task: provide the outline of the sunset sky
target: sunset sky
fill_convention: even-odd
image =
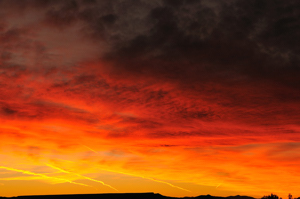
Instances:
[[[246,195],[259,198],[270,193],[274,193],[286,199],[290,192],[295,197],[300,197],[300,2],[295,0],[92,0],[0,0],[0,196],[59,194],[153,192],[176,197],[204,195],[226,196],[233,195]]]

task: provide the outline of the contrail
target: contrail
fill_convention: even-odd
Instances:
[[[91,151],[96,152],[94,153],[100,154],[98,152],[89,147],[85,145],[81,144],[81,145],[85,147]]]
[[[83,186],[92,187],[90,186],[85,184],[79,183],[74,182],[69,180],[55,177],[51,177],[46,175],[32,172],[24,170],[16,169],[8,167],[0,166],[0,169],[4,169],[6,170],[13,171],[26,174],[30,175],[39,176],[43,178],[50,179],[58,180],[68,182],[72,184],[74,184]]]
[[[192,192],[191,191],[178,186],[176,186],[170,183],[163,181],[158,180],[151,178],[142,176],[142,178],[148,179],[154,181],[167,184],[168,185],[172,187],[177,188],[188,192]]]
[[[25,181],[26,180],[38,180],[42,178],[43,177],[37,176],[23,176],[21,177],[14,177],[0,178],[1,181],[8,181],[17,180],[21,180]],[[0,184],[1,186],[1,182]]]
[[[141,176],[133,174],[126,173],[122,172],[116,171],[105,169],[100,169],[103,170],[112,172],[117,173],[128,175],[142,178],[150,180],[157,182],[166,184],[172,187],[177,188],[188,192],[192,192],[191,191],[178,186],[172,184],[164,181],[154,179],[149,177]]]
[[[105,170],[107,171],[116,172],[114,173],[119,173],[123,174],[128,175],[139,177],[150,180],[157,182],[166,184],[172,187],[177,188],[188,192],[192,192],[189,190],[185,189],[181,187],[176,186],[170,183],[162,181],[147,177],[135,175],[121,172],[118,172],[110,170]],[[98,152],[89,147],[85,145],[81,144],[81,145],[85,147],[91,151],[95,152],[95,153],[99,154]],[[104,170],[106,169],[101,169]]]
[[[217,185],[216,188],[217,188],[223,183],[221,183]]]
[[[119,192],[117,189],[109,185],[104,183],[105,182],[100,181],[84,176],[81,175],[76,173],[67,171],[63,169],[57,167],[49,164],[45,164],[50,167],[58,170],[64,173],[73,174],[86,179],[92,181],[100,183],[105,186],[110,187],[110,188],[115,190],[115,191]]]
[[[116,172],[114,173],[119,173],[123,174],[128,175],[139,177],[150,180],[157,182],[166,184],[172,187],[177,188],[188,192],[192,192],[191,191],[178,186],[176,186],[170,183],[158,180],[148,177],[140,176],[126,173],[113,171],[111,170],[105,170],[107,171]],[[89,147],[85,145],[81,144],[81,145],[85,147],[91,151],[95,152],[95,153],[99,154],[98,152]],[[106,169],[101,169],[104,170]]]

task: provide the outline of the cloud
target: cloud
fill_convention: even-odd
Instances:
[[[258,187],[262,190],[271,190],[274,176],[281,175],[284,183],[298,167],[287,163],[298,157],[299,127],[299,48],[297,44],[299,20],[298,1],[285,2],[233,0],[229,1],[194,0],[116,1],[64,1],[50,0],[46,1],[28,0],[20,2],[0,0],[0,64],[0,135],[2,140],[1,147],[10,157],[2,153],[8,168],[19,161],[31,167],[51,160],[64,159],[74,162],[74,171],[86,171],[82,165],[100,165],[118,170],[167,181],[176,180],[216,187],[220,183],[229,190],[253,190]],[[88,146],[99,153],[93,153],[81,145]],[[90,169],[84,175],[89,176]],[[253,183],[256,177],[259,183]],[[283,187],[275,183],[274,187]],[[280,173],[283,169],[285,176]]]

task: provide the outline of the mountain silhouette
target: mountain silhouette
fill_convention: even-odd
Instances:
[[[161,195],[161,194],[149,192],[150,193],[133,193],[103,194],[90,194],[60,195],[31,195],[12,197],[10,198],[19,199],[53,199],[51,198],[60,199],[179,199],[176,197],[170,197]],[[209,195],[199,195],[201,196],[191,197],[181,197],[179,198],[188,199],[254,199],[256,198],[245,196],[238,196],[240,195],[235,196],[221,197],[217,197]],[[11,197],[0,197],[0,199],[8,199]]]

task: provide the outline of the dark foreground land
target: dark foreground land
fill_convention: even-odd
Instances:
[[[52,199],[52,198],[59,199],[179,199],[174,197],[169,197],[154,193],[121,193],[119,194],[88,194],[68,195],[44,195],[24,196],[13,197],[9,199]],[[240,196],[218,197],[207,195],[200,195],[202,196],[192,197],[185,197],[182,199],[254,199],[256,198],[245,196]],[[7,199],[9,198],[4,197],[0,197],[0,199]]]

